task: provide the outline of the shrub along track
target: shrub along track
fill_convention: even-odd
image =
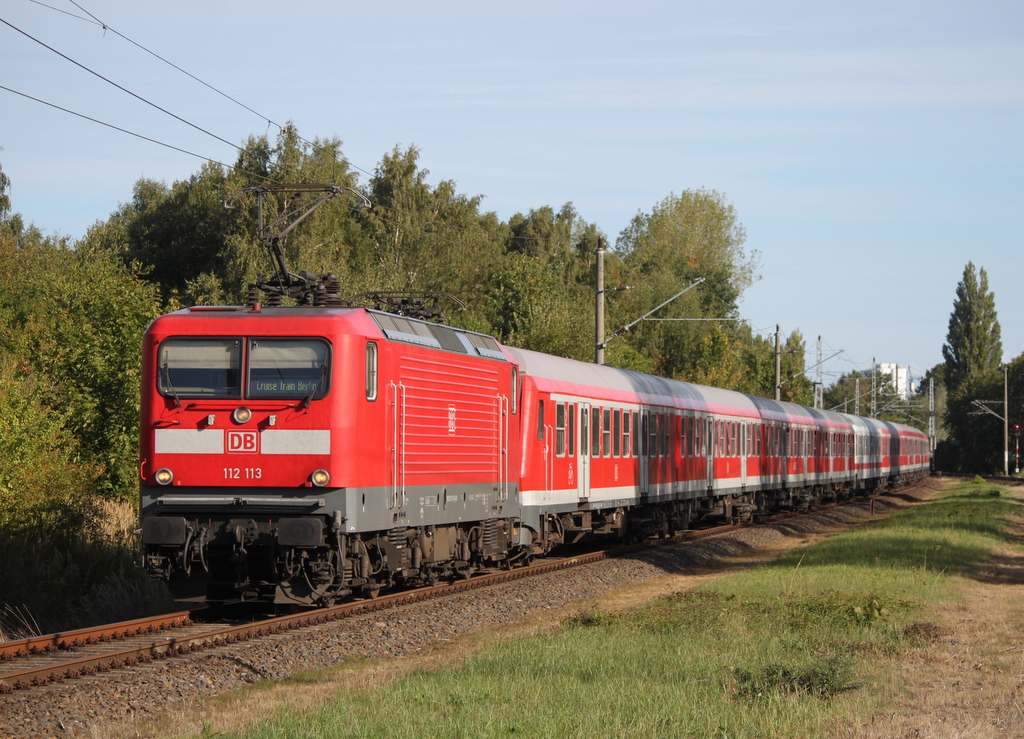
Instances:
[[[92,735],[99,725],[114,721],[168,715],[194,703],[196,699],[269,678],[283,678],[298,670],[325,667],[353,657],[409,656],[432,644],[443,643],[471,631],[516,623],[531,613],[563,608],[576,601],[659,576],[687,572],[735,557],[744,557],[791,537],[803,538],[895,509],[902,502],[916,502],[929,496],[934,484],[927,482],[872,501],[858,500],[840,507],[828,507],[755,526],[726,527],[686,533],[673,538],[562,559],[431,588],[425,588],[259,622],[161,637],[133,647],[133,657],[120,648],[101,675],[87,670],[81,678],[63,682],[60,668],[48,668],[52,676],[18,677],[22,687],[32,688],[0,696],[0,735]],[[151,662],[152,657],[181,655],[205,649],[186,658]],[[133,721],[134,727],[124,735],[135,735],[147,725]],[[147,663],[131,669],[120,669],[130,663]],[[485,590],[472,594],[463,591],[486,586]],[[113,735],[107,725],[102,735]]]

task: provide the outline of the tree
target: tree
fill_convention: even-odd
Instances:
[[[5,234],[0,235],[0,260],[6,267],[0,274],[0,358],[7,367],[16,367],[12,379],[32,388],[32,397],[60,418],[62,426],[75,437],[76,460],[100,471],[97,488],[105,493],[129,498],[137,493],[137,454],[141,337],[146,327],[160,312],[155,288],[124,267],[118,256],[91,247],[87,239],[73,250],[61,240],[43,237],[35,228],[27,228],[16,240]]]
[[[595,283],[594,256],[600,235],[597,228],[580,217],[571,203],[566,203],[557,211],[547,206],[512,215],[508,222],[509,235],[498,265],[484,281],[489,290],[484,312],[499,339],[517,346],[587,361],[592,360],[594,349],[594,295]],[[606,361],[611,364],[637,369],[646,367],[645,360],[634,353],[626,340],[619,339],[611,343]],[[613,254],[606,254],[605,271],[607,284],[616,284],[619,261]]]
[[[655,206],[649,214],[639,213],[617,239],[615,249],[622,261],[624,281],[637,287],[612,309],[624,317],[641,315],[700,277],[704,282],[667,306],[659,313],[658,318],[736,318],[737,303],[742,293],[756,278],[757,254],[744,252],[745,232],[732,205],[720,193],[710,190],[696,190],[670,195]],[[646,321],[632,332],[630,341],[640,353],[656,358],[658,373],[681,379],[707,378],[715,375],[711,368],[698,366],[702,359],[721,358],[723,350],[741,345],[742,329],[734,325],[721,326],[697,322],[658,323]],[[619,321],[619,315],[613,315],[613,324]]]
[[[10,181],[0,166],[0,223],[5,222],[10,211],[11,203],[7,191],[10,186]]]
[[[493,213],[480,213],[481,196],[458,194],[455,181],[444,180],[432,187],[427,181],[429,171],[418,166],[419,150],[414,146],[402,151],[397,147],[382,159],[364,191],[374,205],[358,214],[358,219],[372,251],[362,267],[364,289],[403,290],[426,290],[450,293],[467,302],[472,295],[481,295],[488,273],[498,266],[507,232]]]
[[[305,142],[291,126],[285,126],[273,144],[265,137],[249,138],[231,169],[208,163],[189,178],[170,185],[141,178],[135,185],[132,200],[120,206],[91,238],[95,245],[118,253],[126,265],[136,263],[161,286],[165,301],[200,302],[242,302],[248,285],[269,276],[270,263],[257,234],[257,197],[245,189],[268,183],[324,183],[354,188],[357,179],[341,157],[339,140]],[[317,210],[284,242],[287,263],[295,269],[330,272],[347,277],[359,262],[360,248],[365,241],[352,210],[352,200],[339,195]],[[264,199],[264,223],[270,224],[288,205],[270,196]]]
[[[946,341],[942,350],[946,365],[945,379],[947,388],[951,394],[956,393],[967,379],[975,375],[983,375],[999,368],[1002,355],[1000,326],[996,316],[994,293],[989,290],[987,274],[983,267],[977,275],[973,263],[969,262],[965,267],[962,280],[957,287],[953,310],[950,316]]]
[[[1003,379],[999,370],[1002,352],[999,324],[996,315],[994,295],[988,288],[987,272],[982,268],[977,274],[973,263],[969,262],[958,285],[943,354],[945,361],[945,381],[948,394],[947,407],[944,422],[949,438],[937,450],[937,464],[940,468],[972,472],[988,472],[1002,467],[1002,424],[991,414],[977,411],[974,400],[995,401],[1001,399]]]

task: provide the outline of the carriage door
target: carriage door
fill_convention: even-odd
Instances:
[[[579,420],[577,427],[579,436],[577,447],[579,452],[578,457],[577,484],[579,501],[585,501],[589,499],[591,490],[591,475],[590,471],[591,463],[590,432],[591,404],[582,402],[578,404]]]
[[[649,481],[650,455],[652,451],[650,447],[650,412],[645,410],[641,412],[640,419],[641,425],[639,430],[640,436],[640,453],[638,461],[639,475],[639,493],[644,495],[649,493]]]
[[[746,422],[738,422],[738,431],[739,437],[738,442],[740,459],[739,464],[740,484],[744,489],[747,484],[747,460],[750,446],[749,441],[749,437],[751,425]]]
[[[714,487],[715,456],[718,452],[718,437],[716,423],[713,418],[709,417],[704,421],[706,422],[705,433],[705,442],[706,476],[708,489],[710,490]]]

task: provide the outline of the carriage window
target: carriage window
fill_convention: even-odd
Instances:
[[[330,384],[329,365],[330,352],[326,341],[314,339],[250,339],[249,345],[247,398],[322,398],[327,394]]]
[[[632,427],[633,431],[632,452],[634,457],[640,457],[640,443],[641,435],[638,426],[638,419],[639,417],[638,412],[632,412]]]
[[[630,456],[631,442],[630,438],[631,434],[631,427],[630,423],[631,415],[630,411],[623,411],[622,416],[622,456],[626,457]]]
[[[585,457],[589,456],[589,413],[585,407],[580,407],[580,453],[581,457]]]
[[[544,441],[544,399],[538,399],[537,433],[537,440]]]
[[[565,407],[565,403],[556,403],[555,409],[556,409],[555,431],[556,435],[556,456],[561,457],[565,455],[566,447],[565,438],[566,430]]]
[[[568,455],[572,458],[575,454],[575,420],[576,408],[575,404],[567,404],[568,420]]]
[[[158,352],[158,390],[164,397],[179,398],[240,398],[241,358],[241,339],[205,339],[167,339],[160,344]]]
[[[603,413],[602,456],[606,458],[611,457],[611,409],[604,409]]]
[[[613,448],[613,457],[619,457],[620,455],[622,434],[621,419],[622,413],[620,409],[615,409],[613,416],[613,426],[612,430]]]

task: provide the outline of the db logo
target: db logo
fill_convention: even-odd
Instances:
[[[231,453],[254,454],[259,453],[259,436],[257,431],[227,431],[227,452]]]

